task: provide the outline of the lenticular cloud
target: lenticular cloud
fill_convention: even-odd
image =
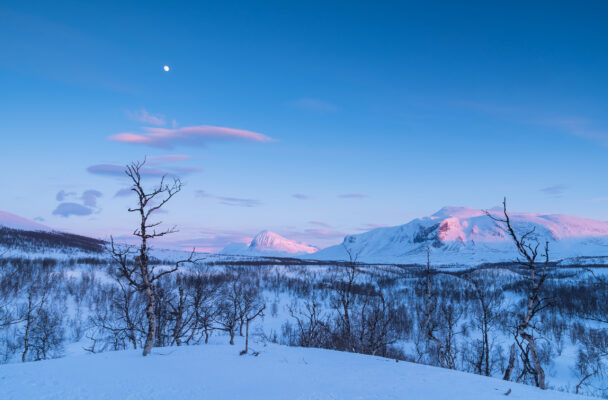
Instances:
[[[214,126],[202,125],[200,126],[186,127],[175,129],[148,127],[144,128],[145,133],[135,133],[129,132],[117,134],[110,137],[110,140],[126,143],[136,144],[164,148],[172,148],[179,144],[196,144],[201,145],[210,140],[242,140],[260,142],[268,142],[274,140],[263,134],[246,130]]]

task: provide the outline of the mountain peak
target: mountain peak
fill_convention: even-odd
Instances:
[[[448,218],[468,218],[480,216],[484,214],[484,211],[477,209],[467,207],[459,206],[445,206],[431,216],[431,218],[441,219]]]
[[[315,247],[288,239],[278,234],[268,230],[264,230],[257,233],[248,246],[244,243],[238,244],[231,244],[222,250],[223,254],[261,255],[260,254],[280,256],[310,254],[314,253],[319,250]]]
[[[310,254],[316,252],[317,248],[288,239],[278,234],[268,230],[263,230],[256,235],[248,248],[257,251],[275,251],[293,254],[300,253],[305,253]]]

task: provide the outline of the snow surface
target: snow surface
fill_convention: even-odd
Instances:
[[[44,225],[27,219],[4,211],[0,211],[0,226],[2,226],[13,229],[29,231],[52,231],[52,229]]]
[[[339,260],[348,259],[344,246],[350,248],[352,254],[358,255],[358,261],[379,262],[420,263],[426,262],[426,248],[431,247],[431,262],[442,265],[451,264],[475,265],[487,262],[513,261],[517,256],[515,247],[501,225],[490,218],[481,210],[464,207],[444,207],[432,216],[415,219],[401,226],[379,228],[362,234],[347,236],[342,244],[324,249],[309,257],[321,260]],[[522,213],[510,213],[513,226],[520,235],[535,228],[535,235],[541,246],[548,240],[551,260],[581,257],[597,257],[608,256],[608,223],[584,218],[556,214]],[[502,211],[494,209],[489,211],[497,217],[502,217]]]
[[[319,250],[312,246],[294,241],[286,238],[271,231],[265,230],[258,233],[248,245],[244,243],[232,243],[222,250],[220,254],[243,255],[287,256],[302,255],[315,253]]]
[[[364,355],[316,349],[256,344],[252,346],[261,354],[239,356],[243,340],[237,340],[237,345],[218,344],[154,349],[151,356],[144,358],[135,350],[75,356],[52,360],[0,366],[0,398],[5,400],[14,399],[132,399],[257,399],[261,400],[310,399],[384,399],[432,400],[513,399],[543,400],[582,399],[586,397],[548,390],[544,391],[533,387],[456,371]]]

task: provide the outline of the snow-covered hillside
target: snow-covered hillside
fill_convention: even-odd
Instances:
[[[0,398],[5,400],[52,399],[209,399],[257,399],[261,400],[318,399],[395,399],[426,400],[516,399],[539,400],[582,399],[586,397],[547,390],[461,372],[364,355],[309,348],[294,348],[270,344],[253,346],[260,355],[238,355],[243,343],[237,342],[236,346],[221,344],[165,348],[155,348],[151,356],[143,358],[138,350],[71,356],[61,359],[0,366]]]
[[[419,218],[400,226],[380,228],[362,234],[347,236],[342,244],[321,250],[310,258],[325,260],[347,259],[347,254],[344,247],[351,249],[351,253],[358,256],[359,261],[382,262],[425,263],[427,247],[431,247],[433,264],[459,264],[472,265],[489,262],[513,261],[516,256],[515,247],[502,228],[481,210],[462,207],[446,207],[429,217]],[[540,243],[549,242],[551,259],[555,260],[579,257],[599,257],[608,255],[608,222],[598,221],[564,215],[525,213],[509,213],[517,232],[524,233],[535,227],[535,234]],[[489,211],[498,217],[502,217],[502,210],[494,209]]]
[[[222,254],[243,255],[278,256],[289,256],[311,254],[317,252],[318,249],[309,245],[297,242],[284,237],[268,230],[265,230],[258,233],[248,245],[244,243],[232,243],[222,250]]]
[[[44,225],[27,219],[4,211],[0,211],[0,227],[4,227],[12,229],[31,231],[52,231],[52,229]]]

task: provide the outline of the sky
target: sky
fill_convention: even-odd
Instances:
[[[135,203],[121,170],[132,161],[147,158],[146,184],[153,185],[163,173],[180,177],[186,186],[157,218],[181,231],[170,238],[171,246],[216,250],[232,242],[244,242],[263,229],[320,247],[340,243],[344,236],[433,214],[445,205],[491,208],[507,196],[513,211],[561,213],[608,221],[608,23],[608,4],[602,1],[338,2],[264,2],[49,1],[5,0],[0,4],[0,170],[3,186],[0,209],[67,231],[104,238],[130,234],[137,220],[126,209]]]

